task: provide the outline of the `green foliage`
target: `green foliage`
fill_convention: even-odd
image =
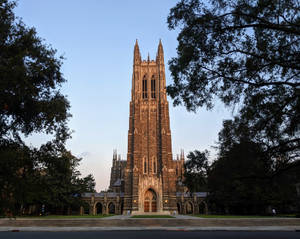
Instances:
[[[5,214],[13,215],[22,214],[29,211],[29,206],[35,206],[35,213],[41,213],[41,206],[45,205],[45,212],[64,212],[68,206],[75,208],[83,203],[80,198],[82,192],[94,192],[95,181],[92,175],[82,178],[77,168],[81,159],[77,158],[65,149],[65,142],[70,136],[70,131],[67,125],[68,118],[71,116],[69,112],[70,104],[64,95],[60,91],[61,84],[65,82],[61,71],[62,57],[56,58],[56,51],[44,43],[33,28],[26,27],[23,22],[14,15],[13,9],[16,5],[16,1],[0,0],[0,215]],[[50,134],[55,136],[53,140],[43,145],[39,149],[26,146],[20,137],[29,135],[33,133],[43,133]]]
[[[227,120],[223,122],[223,127],[219,134],[218,149],[218,155],[216,160],[212,163],[208,165],[207,156],[208,152],[201,152],[196,150],[190,153],[186,162],[185,185],[192,191],[206,191],[209,193],[207,199],[210,212],[213,213],[243,215],[261,215],[268,214],[272,208],[276,209],[278,213],[295,213],[300,209],[299,196],[297,193],[295,184],[300,181],[300,161],[289,161],[284,158],[274,159],[265,151],[263,145],[257,143],[251,138],[249,133],[250,129],[245,125],[239,124],[237,126],[235,120]]]
[[[29,207],[35,205],[38,209],[30,213],[41,213],[41,206],[45,204],[45,212],[58,213],[66,213],[67,208],[78,208],[84,203],[81,199],[81,194],[85,192],[94,192],[95,182],[92,174],[82,178],[80,172],[76,169],[81,159],[75,157],[69,151],[60,149],[56,151],[56,145],[49,143],[43,145],[40,149],[30,148],[22,144],[18,144],[12,141],[3,140],[0,143],[0,183],[2,186],[0,190],[0,214],[12,213],[14,215],[29,214]]]
[[[35,197],[34,193],[38,186],[38,176],[34,170],[34,163],[32,160],[32,152],[29,148],[24,145],[12,141],[8,141],[0,140],[0,186],[1,184],[0,193],[0,214],[2,214],[5,209],[10,209],[11,212],[15,214],[17,213],[17,207],[20,208],[22,201],[26,201],[29,203],[33,203]]]
[[[274,160],[270,155],[265,152],[262,145],[255,142],[249,136],[249,128],[235,125],[235,121],[228,120],[223,122],[223,128],[219,134],[219,153],[218,158],[210,167],[208,177],[209,200],[211,205],[214,205],[213,210],[218,213],[243,214],[262,214],[269,213],[271,207],[276,208],[278,212],[283,213],[295,212],[299,206],[299,196],[297,196],[295,184],[300,180],[300,166],[299,161],[290,162],[283,158]]]
[[[26,136],[33,132],[57,133],[61,139],[68,136],[66,126],[66,121],[70,116],[68,110],[70,107],[68,100],[60,92],[59,87],[65,81],[60,70],[62,63],[62,58],[55,57],[56,51],[43,43],[41,39],[37,35],[35,29],[26,27],[22,21],[15,17],[13,10],[16,4],[14,1],[0,0],[0,94],[0,137],[11,137],[18,138],[21,132]]]
[[[265,176],[269,174],[270,166],[268,160],[264,158],[261,148],[257,144],[247,141],[243,141],[237,144],[235,142],[228,150],[220,155],[219,159],[212,164],[210,173],[208,179],[210,194],[210,202],[216,205],[218,209],[223,213],[228,212],[232,214],[263,214],[268,203],[267,193],[270,186],[270,181]]]
[[[207,191],[207,173],[209,169],[207,155],[208,157],[208,151],[201,152],[197,150],[194,151],[189,153],[187,157],[188,159],[185,163],[184,184],[188,187],[191,192],[203,192]]]
[[[169,29],[179,28],[177,56],[169,62],[170,69],[174,82],[167,89],[168,93],[174,100],[175,105],[184,103],[188,110],[194,111],[199,107],[205,106],[210,110],[213,106],[214,100],[217,96],[228,106],[239,106],[234,125],[238,128],[248,127],[249,138],[262,145],[264,151],[274,159],[284,158],[288,161],[298,160],[300,156],[300,134],[299,129],[300,107],[300,63],[299,53],[300,49],[300,4],[298,0],[265,1],[255,0],[235,0],[231,1],[217,0],[211,0],[206,2],[198,0],[181,0],[170,12],[168,19]]]

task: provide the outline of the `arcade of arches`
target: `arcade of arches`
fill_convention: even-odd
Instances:
[[[123,195],[118,195],[114,193],[87,193],[83,195],[83,200],[87,203],[85,207],[82,207],[80,213],[81,215],[86,214],[94,215],[103,214],[124,214],[128,213],[123,210],[124,201],[123,203]],[[180,214],[208,214],[208,207],[205,201],[205,197],[197,197],[192,195],[186,194],[177,195],[176,199],[177,213]],[[154,190],[150,188],[145,192],[143,205],[144,205],[143,213],[156,213],[159,207],[157,198],[158,196]]]

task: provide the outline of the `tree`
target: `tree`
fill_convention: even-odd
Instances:
[[[198,150],[194,150],[196,151],[190,152],[187,156],[188,160],[185,162],[184,183],[188,188],[191,192],[203,192],[207,191],[207,175],[209,168],[207,155],[208,157],[208,151],[201,152]]]
[[[94,192],[95,181],[91,174],[82,179],[77,167],[81,160],[70,153],[65,147],[65,142],[70,136],[70,131],[67,125],[67,121],[71,115],[69,111],[70,105],[68,100],[60,91],[61,86],[65,81],[61,69],[63,58],[56,56],[56,51],[46,44],[37,34],[35,29],[26,26],[13,12],[16,2],[7,0],[0,0],[0,214],[11,213],[15,215],[21,214],[31,205],[39,206],[44,205],[53,212],[72,206],[79,206],[82,202],[79,196],[86,191]],[[26,137],[33,133],[44,133],[54,135],[53,140],[42,145],[39,149],[27,146],[22,140],[22,136]]]
[[[7,0],[0,0],[0,138],[19,138],[21,134],[28,135],[34,132],[56,133],[60,139],[64,139],[68,137],[68,132],[66,124],[67,120],[70,116],[69,110],[70,106],[68,101],[65,96],[60,93],[60,87],[65,81],[61,72],[62,58],[57,58],[55,50],[45,44],[37,34],[34,28],[26,27],[20,19],[16,18],[13,12],[16,2]]]
[[[95,181],[92,174],[82,178],[80,173],[77,169],[81,159],[76,157],[66,150],[56,146],[53,142],[48,142],[39,149],[27,147],[23,144],[5,140],[0,145],[0,186],[0,215],[10,212],[14,215],[29,213],[29,207],[34,205],[40,207],[44,205],[47,211],[51,213],[66,213],[68,208],[78,208],[84,203],[81,199],[81,194],[85,192],[95,192]]]
[[[95,192],[95,182],[93,177],[91,174],[81,179],[81,174],[77,169],[81,159],[76,157],[66,150],[57,149],[55,145],[51,143],[47,143],[41,147],[41,149],[37,152],[37,156],[39,164],[40,180],[42,187],[39,192],[41,196],[37,202],[44,204],[49,212],[56,213],[64,213],[69,208],[77,208],[84,203],[80,199],[83,192]]]
[[[213,0],[206,2],[198,0],[182,0],[169,12],[168,23],[170,29],[180,28],[178,39],[177,56],[169,62],[171,72],[174,82],[167,89],[168,93],[174,100],[175,105],[184,103],[188,110],[194,111],[199,107],[205,106],[210,110],[213,106],[214,99],[218,97],[228,106],[233,107],[238,104],[239,108],[235,124],[249,125],[249,133],[256,142],[262,144],[265,151],[271,154],[273,158],[285,158],[289,160],[297,160],[300,156],[300,134],[299,129],[300,107],[300,53],[300,3],[296,0],[283,0],[279,1],[269,0],[264,1],[258,0]]]
[[[32,159],[32,151],[26,146],[22,144],[13,141],[1,140],[0,143],[0,188],[0,215],[9,211],[14,215],[18,213],[24,205],[24,202],[33,203],[38,186],[38,180],[39,176],[34,169],[35,165]]]
[[[244,141],[238,144],[234,143],[230,149],[223,154],[212,164],[210,173],[208,178],[209,190],[210,190],[209,199],[211,204],[215,204],[219,211],[219,213],[242,214],[254,214],[258,213],[263,214],[268,204],[267,201],[267,193],[266,189],[270,186],[266,180],[265,174],[268,173],[269,168],[262,156],[259,146],[251,142]]]
[[[241,129],[241,124],[235,125],[236,121],[232,120],[227,120],[223,122],[223,127],[219,134],[219,142],[218,140],[219,152],[218,157],[210,167],[208,179],[209,201],[211,205],[215,205],[214,210],[218,213],[245,214],[263,214],[268,212],[271,207],[276,208],[279,213],[288,213],[296,211],[299,200],[297,196],[295,184],[299,180],[300,166],[299,161],[291,162],[286,162],[284,158],[277,160],[273,160],[264,150],[261,144],[255,143],[249,134],[249,130],[246,125]],[[284,165],[284,170],[281,166]]]

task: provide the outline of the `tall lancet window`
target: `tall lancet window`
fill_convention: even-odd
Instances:
[[[148,98],[147,91],[147,78],[146,74],[143,78],[142,85],[142,98],[144,99]]]
[[[144,171],[143,169],[145,175],[147,172],[147,161],[145,157],[143,159],[143,165],[144,163],[143,167]]]
[[[156,157],[153,157],[152,160],[153,166],[152,164],[153,168],[153,173],[156,174],[157,172],[157,162]]]
[[[154,74],[151,79],[151,98],[156,98],[155,92],[156,88],[156,82]]]

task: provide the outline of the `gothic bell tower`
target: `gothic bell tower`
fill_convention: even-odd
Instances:
[[[166,93],[166,85],[163,47],[160,40],[159,43],[156,58],[155,60],[150,60],[149,55],[147,60],[142,60],[137,40],[134,47],[132,84],[129,121],[128,142],[128,150],[125,176],[124,213],[130,210],[133,214],[150,213],[169,213],[176,210],[176,178],[174,164],[172,158],[171,136],[169,116],[169,108]]]

